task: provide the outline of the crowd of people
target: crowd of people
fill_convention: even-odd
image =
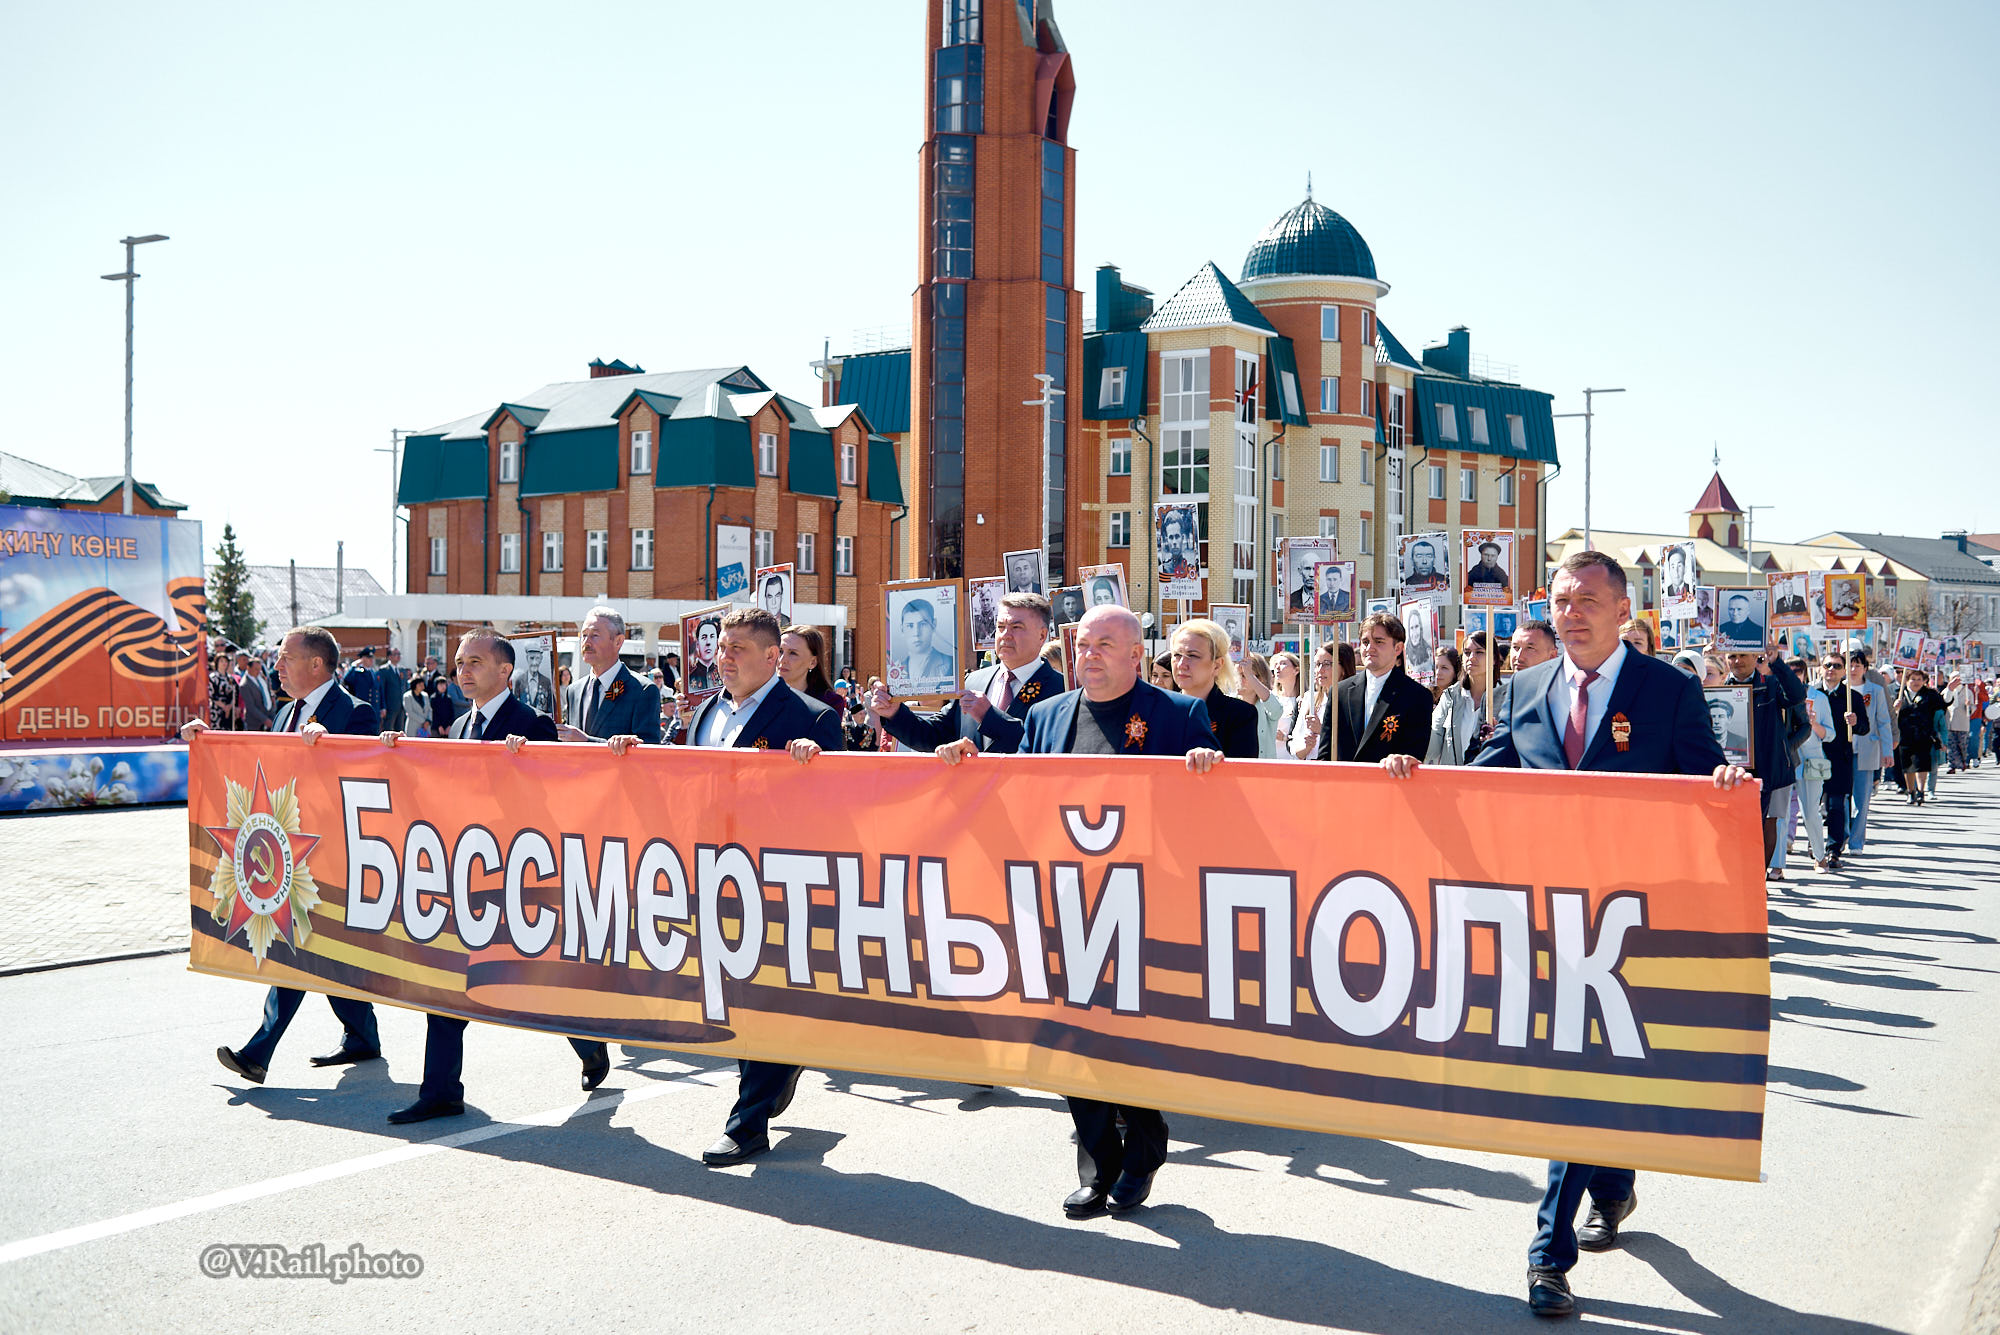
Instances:
[[[1232,759],[1363,762],[1398,780],[1426,764],[1698,774],[1725,788],[1762,781],[1764,857],[1777,880],[1801,819],[1817,866],[1831,870],[1864,847],[1872,791],[1894,783],[1912,804],[1931,800],[1938,772],[1972,767],[1991,746],[1986,682],[1969,672],[1936,688],[1921,670],[1886,679],[1860,646],[1807,662],[1781,652],[1656,656],[1649,625],[1629,619],[1624,572],[1612,558],[1588,551],[1566,560],[1550,585],[1550,619],[1525,621],[1506,642],[1479,634],[1435,651],[1428,688],[1406,670],[1406,629],[1394,614],[1373,613],[1360,623],[1357,643],[1320,643],[1308,668],[1291,651],[1233,659],[1230,633],[1209,619],[1178,624],[1167,652],[1150,658],[1137,617],[1121,606],[1093,606],[1077,624],[1067,678],[1048,600],[1032,592],[1005,595],[997,612],[993,655],[941,709],[914,709],[876,678],[850,692],[832,678],[822,633],[747,607],[723,617],[716,654],[721,690],[694,701],[674,691],[677,663],[635,671],[619,660],[626,626],[615,608],[594,608],[580,628],[580,674],[560,677],[562,723],[514,697],[515,648],[497,632],[473,629],[459,641],[450,678],[429,661],[415,674],[365,651],[345,665],[331,634],[311,626],[288,633],[272,656],[280,690],[267,691],[257,655],[240,656],[215,725],[300,733],[309,746],[328,732],[376,736],[391,748],[408,735],[521,746],[556,741],[600,743],[615,757],[649,745],[780,748],[804,766],[826,750],[912,748],[956,766],[978,757],[1044,753],[1176,756],[1201,775]],[[1638,1200],[1631,1170],[1552,1162],[1529,1256],[1528,1306],[1540,1316],[1572,1311],[1568,1274],[1580,1250],[1608,1249]],[[1159,1111],[1110,1101],[1070,1098],[1079,1185],[1061,1203],[1070,1219],[1127,1213],[1144,1205],[1166,1156],[1167,1122]],[[735,1165],[770,1151],[769,1122],[791,1102],[799,1067],[743,1060],[737,1098],[704,1164]],[[389,1120],[405,1123],[463,1114],[463,1020],[430,1015],[419,1097]],[[260,1084],[303,993],[273,987],[256,1035],[217,1058],[239,1077]],[[1703,701],[1705,685],[1747,686],[1754,701],[1754,749],[1741,765],[1726,758]],[[334,999],[344,1040],[316,1066],[379,1059],[379,1034],[367,1003]],[[610,1070],[605,1044],[572,1038],[588,1091]],[[1575,1220],[1587,1195],[1592,1207],[1581,1230]]]

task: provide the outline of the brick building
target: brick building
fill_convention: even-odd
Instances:
[[[795,563],[795,604],[839,605],[847,611],[847,632],[833,638],[842,663],[875,661],[880,585],[897,576],[893,533],[906,508],[895,448],[853,405],[814,408],[775,393],[746,366],[653,374],[618,363],[593,362],[590,379],[561,382],[406,438],[398,501],[409,508],[408,587],[411,594],[600,599],[613,603],[717,601],[723,540],[730,530],[748,530],[753,566]],[[420,641],[430,650],[469,622],[425,624]]]
[[[77,477],[17,455],[0,452],[0,496],[9,504],[33,507],[123,513],[123,475]],[[152,517],[179,518],[187,505],[164,497],[154,484],[134,480],[132,514]]]

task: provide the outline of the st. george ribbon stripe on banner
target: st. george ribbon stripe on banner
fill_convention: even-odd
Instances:
[[[804,767],[770,752],[531,744],[514,756],[497,746],[348,739],[206,733],[191,747],[191,968],[553,1032],[900,1076],[1025,1086],[1234,1120],[1745,1180],[1758,1177],[1769,1028],[1767,929],[1756,791],[1720,792],[1704,779],[1447,768],[1394,782],[1370,767],[1231,761],[1199,777],[1172,759],[984,756],[952,769],[928,757],[826,754]]]

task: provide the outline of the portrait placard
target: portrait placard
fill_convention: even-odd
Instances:
[[[1829,573],[1825,578],[1825,627],[1831,630],[1864,630],[1867,624],[1865,580],[1859,573]]]
[[[1715,586],[1696,586],[1696,609],[1687,643],[1692,644],[1704,643],[1713,638],[1717,622],[1718,608],[1717,590]]]
[[[794,563],[783,563],[757,569],[754,582],[756,605],[778,617],[781,627],[793,624],[794,588]]]
[[[963,597],[962,581],[952,580],[894,582],[884,587],[884,644],[888,655],[883,678],[891,695],[899,698],[956,695],[960,684],[960,632]]]
[[[1754,764],[1754,732],[1752,708],[1753,686],[1747,684],[1708,687],[1703,690],[1712,728],[1717,742],[1729,762],[1749,768]]]
[[[1155,506],[1155,540],[1159,564],[1159,596],[1163,599],[1199,599],[1202,595],[1199,558],[1199,508],[1196,503],[1167,502]]]
[[[1311,618],[1319,624],[1340,624],[1355,620],[1355,602],[1353,594],[1355,586],[1356,562],[1349,561],[1322,561],[1312,568],[1312,600],[1315,609]]]
[[[1401,602],[1398,615],[1405,629],[1404,664],[1408,676],[1428,686],[1434,679],[1434,655],[1439,643],[1439,602],[1429,599],[1418,599]]]
[[[1661,553],[1659,614],[1665,620],[1685,620],[1693,618],[1697,611],[1697,598],[1695,542],[1687,541],[1664,546]]]
[[[1365,614],[1371,616],[1380,613],[1397,614],[1397,601],[1392,598],[1372,598],[1365,601]]]
[[[1941,640],[1927,637],[1922,642],[1922,651],[1919,666],[1926,670],[1935,669],[1939,664],[1943,645]]]
[[[967,599],[970,621],[971,644],[975,651],[997,649],[997,623],[1002,599],[1008,592],[1005,576],[992,576],[967,580]]]
[[[1336,541],[1326,537],[1291,537],[1283,540],[1279,550],[1280,569],[1279,574],[1280,587],[1287,591],[1286,619],[1297,623],[1312,623],[1325,620],[1317,610],[1316,567],[1322,563],[1336,560],[1338,555]]]
[[[1404,601],[1424,595],[1441,602],[1451,588],[1448,534],[1443,532],[1426,532],[1406,535],[1399,542],[1399,587]]]
[[[727,603],[713,605],[682,616],[680,620],[682,654],[684,665],[681,695],[693,705],[722,690],[718,654],[722,620],[733,608]]]
[[[1223,628],[1229,639],[1229,656],[1232,662],[1242,664],[1246,660],[1250,626],[1250,609],[1247,605],[1227,604],[1210,604],[1210,618]]]
[[[1513,604],[1512,576],[1515,535],[1510,531],[1463,530],[1463,562],[1464,576],[1462,602],[1467,605],[1504,606]]]
[[[1038,548],[1003,553],[1003,562],[1007,593],[1028,592],[1047,595],[1048,591],[1043,552]]]
[[[1079,572],[1086,608],[1108,605],[1130,608],[1129,590],[1125,565],[1121,563],[1082,566]]]
[[[1057,627],[1079,623],[1086,609],[1084,591],[1081,585],[1059,587],[1050,598],[1052,619]]]
[[[1716,637],[1717,646],[1726,651],[1761,652],[1767,645],[1769,618],[1767,609],[1769,589],[1726,588],[1719,591],[1720,609]]]
[[[560,722],[561,694],[556,688],[555,680],[557,647],[555,633],[549,632],[506,637],[515,651],[515,667],[510,683],[510,692],[529,708],[548,715]]]
[[[1810,665],[1816,663],[1819,651],[1818,632],[1809,628],[1789,631],[1789,648],[1792,655],[1802,658]]]
[[[1896,631],[1893,664],[1899,668],[1915,668],[1921,665],[1925,641],[1922,631],[1918,628],[1904,627]]]
[[[1791,573],[1771,573],[1766,576],[1771,613],[1769,623],[1774,629],[1812,625],[1812,612],[1809,596],[1809,575],[1805,572]],[[1725,597],[1732,596],[1741,591],[1729,590]]]
[[[1076,690],[1080,684],[1077,677],[1077,645],[1080,629],[1079,624],[1070,624],[1060,627],[1059,632],[1063,676],[1066,690]]]

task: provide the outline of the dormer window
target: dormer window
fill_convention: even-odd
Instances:
[[[499,482],[504,483],[518,483],[520,445],[518,441],[503,438],[499,444]]]

